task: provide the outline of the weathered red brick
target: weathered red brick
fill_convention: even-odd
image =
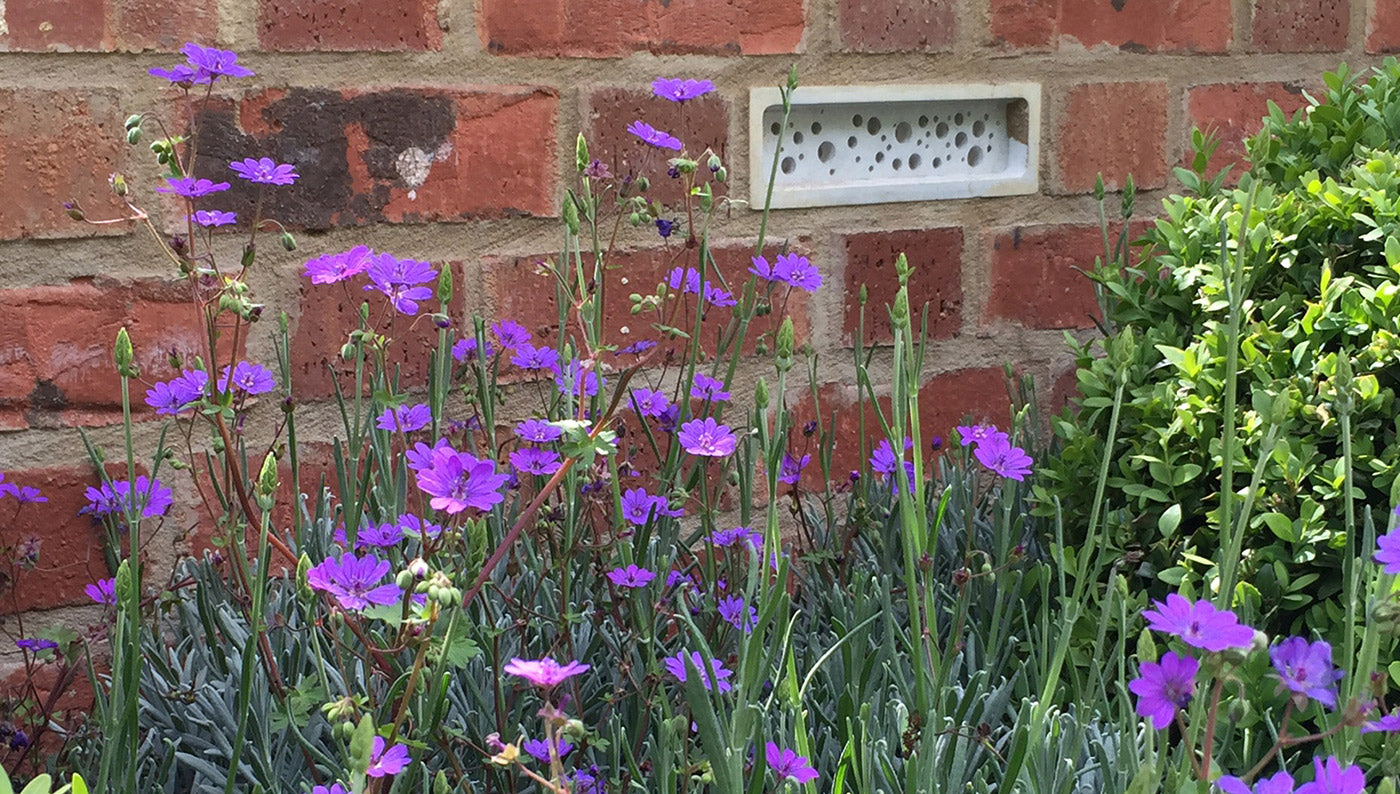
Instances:
[[[670,249],[657,247],[616,252],[606,268],[603,290],[604,343],[625,346],[641,340],[662,340],[662,336],[652,325],[658,321],[654,312],[632,315],[630,294],[651,295],[673,267],[694,267],[694,256],[685,249],[673,245]],[[484,268],[484,285],[492,303],[493,319],[511,318],[524,323],[538,338],[553,342],[558,334],[558,310],[552,277],[538,274],[539,263],[548,258],[542,255],[528,257],[487,259]],[[772,312],[751,322],[745,340],[745,352],[754,350],[761,334],[771,349],[782,309],[792,316],[798,345],[809,335],[808,300],[801,290],[793,290],[785,305],[775,306]],[[713,259],[732,289],[737,291],[748,277],[752,245],[743,243],[716,243],[712,251]],[[707,307],[700,341],[706,351],[714,352],[720,334],[732,316],[732,308]],[[673,301],[667,303],[666,315],[670,325],[690,332],[694,325],[695,295],[685,295],[679,311]],[[687,345],[684,338],[670,341],[666,347],[678,353]],[[568,327],[575,330],[577,319],[572,311]]]
[[[150,383],[179,374],[169,364],[171,352],[181,356],[208,355],[201,315],[191,302],[189,287],[183,282],[144,281],[116,282],[105,280],[79,280],[66,285],[0,290],[0,315],[7,319],[0,327],[0,416],[8,415],[10,426],[96,425],[120,421],[120,382],[111,357],[117,330],[125,326],[131,338],[143,383]],[[133,411],[142,416],[150,415],[142,401],[145,388],[138,382],[132,388]],[[221,354],[221,361],[231,352],[226,348]]]
[[[1188,114],[1191,125],[1214,133],[1221,143],[1208,164],[1208,173],[1213,173],[1226,166],[1234,166],[1230,178],[1233,183],[1247,166],[1244,140],[1260,130],[1262,120],[1268,113],[1268,102],[1273,101],[1288,116],[1308,105],[1301,86],[1291,83],[1272,82],[1268,83],[1232,83],[1196,86],[1188,90]],[[1188,145],[1186,155],[1188,161],[1192,154]]]
[[[991,29],[993,42],[1016,48],[1050,48],[1072,40],[1085,48],[1109,47],[1131,52],[1225,52],[1231,43],[1233,24],[1230,0],[991,0]]]
[[[260,0],[258,30],[260,44],[264,49],[290,51],[370,51],[441,50],[442,34],[437,17],[438,0]]]
[[[1094,187],[1097,175],[1102,173],[1105,185],[1112,190],[1120,189],[1130,173],[1139,189],[1165,186],[1167,170],[1165,147],[1167,115],[1166,105],[1167,87],[1161,82],[1082,84],[1071,88],[1060,113],[1055,150],[1060,189],[1066,192],[1086,192]]]
[[[380,222],[413,223],[525,215],[551,215],[555,212],[557,95],[539,87],[488,86],[446,90],[402,88],[363,92],[299,89],[266,92],[243,100],[239,109],[216,105],[203,120],[202,174],[227,180],[226,162],[250,156],[269,156],[296,166],[301,178],[293,185],[268,192],[263,212],[294,227],[315,229]],[[231,190],[221,194],[221,207],[251,213],[258,192],[255,185],[235,179]]]
[[[96,474],[90,467],[45,467],[6,472],[6,482],[38,488],[48,502],[22,504],[16,513],[12,499],[6,503],[7,519],[2,540],[4,546],[21,546],[38,541],[38,559],[32,571],[21,569],[0,600],[0,613],[8,614],[91,602],[83,590],[88,583],[110,576],[102,550],[102,530],[90,517],[78,513],[86,504],[85,489],[99,484]],[[125,472],[114,470],[111,475],[125,480]]]
[[[1047,417],[1060,414],[1062,409],[1073,406],[1072,399],[1078,397],[1077,367],[1072,365],[1053,378],[1049,403],[1043,406],[1042,415]]]
[[[1008,320],[1030,328],[1047,329],[1089,328],[1099,310],[1092,283],[1082,271],[1092,270],[1096,256],[1103,257],[1101,229],[1095,224],[1024,227],[991,231],[986,235],[991,247],[991,285],[984,316],[989,320]]]
[[[1366,49],[1368,53],[1389,53],[1400,52],[1400,0],[1374,0],[1368,20],[1367,30]]]
[[[625,130],[632,121],[641,120],[676,136],[686,145],[686,152],[704,165],[706,158],[700,156],[709,149],[726,160],[729,103],[716,93],[683,103],[676,103],[656,97],[652,92],[605,87],[589,94],[585,133],[591,156],[608,165],[614,177],[646,176],[652,183],[647,195],[670,206],[681,205],[685,191],[683,181],[667,176],[667,162],[675,153],[647,145]],[[724,183],[714,183],[715,195],[725,195],[728,189]]]
[[[21,89],[0,89],[0,239],[118,234],[130,230],[127,224],[93,226],[72,220],[65,213],[63,202],[76,199],[93,219],[118,217],[124,208],[108,186],[108,174],[120,168],[124,143],[121,110],[113,93],[104,91]]]
[[[1255,0],[1253,8],[1253,50],[1267,52],[1334,52],[1346,49],[1350,22],[1350,0]]]
[[[928,380],[919,390],[919,420],[926,461],[934,458],[931,446],[935,437],[942,438],[944,449],[951,441],[954,428],[969,416],[973,421],[989,421],[1005,427],[1009,421],[1010,407],[1004,372],[1000,366],[962,369],[940,374]],[[805,394],[793,409],[796,427],[816,418],[825,433],[835,416],[832,474],[834,480],[844,479],[850,471],[858,469],[883,436],[874,408],[853,383],[826,383],[818,389],[819,406],[815,406],[811,394]],[[804,482],[818,483],[821,477],[814,464],[804,474]],[[890,415],[890,398],[886,395],[879,397],[880,407],[887,419]],[[862,413],[865,418],[865,444],[860,443],[860,424]]]
[[[217,34],[216,0],[8,0],[2,7],[5,34],[0,35],[0,51],[134,51],[145,50],[174,51],[191,39],[199,41]]]
[[[46,711],[49,721],[66,730],[78,729],[94,711],[95,697],[84,659],[70,663],[33,663],[32,674],[21,664],[0,683],[0,698],[16,703],[32,697],[39,705],[39,709],[22,714],[16,712],[11,716],[12,724],[25,730],[33,744],[27,756],[27,762],[21,765],[17,759],[7,759],[7,773],[22,779],[30,779],[44,772],[44,761],[60,753],[66,743],[65,732],[51,729],[42,717]],[[94,647],[94,665],[99,675],[107,675],[110,671],[107,660],[99,656],[102,652],[101,647]]]
[[[845,343],[851,345],[860,327],[859,291],[866,286],[868,300],[865,313],[865,339],[867,343],[886,343],[892,341],[893,335],[887,308],[893,301],[899,287],[894,265],[899,254],[904,253],[914,269],[909,279],[911,316],[916,327],[922,321],[923,307],[928,304],[929,338],[940,339],[956,336],[961,328],[963,294],[961,284],[963,232],[959,226],[941,228],[857,233],[844,236],[841,241],[846,256],[844,314]]]
[[[617,57],[638,51],[735,55],[795,53],[802,41],[804,26],[804,0],[672,0],[666,3],[638,3],[634,0],[481,0],[478,22],[482,44],[497,54],[557,57]]]
[[[422,315],[438,310],[436,298],[420,303],[420,317],[408,317],[395,312],[381,293],[360,291],[358,283],[347,288],[342,285],[315,285],[303,280],[300,290],[300,311],[295,321],[291,349],[291,364],[294,398],[301,402],[323,399],[335,394],[334,381],[338,377],[343,394],[353,394],[354,363],[341,360],[340,352],[351,331],[358,329],[361,303],[369,302],[371,327],[392,339],[387,354],[388,365],[399,367],[401,389],[426,388],[432,350],[438,342],[438,329]],[[448,263],[454,270],[455,289],[449,314],[455,321],[462,313],[464,287],[460,263]]]
[[[941,51],[950,48],[956,40],[956,4],[951,0],[841,0],[838,9],[842,49],[862,52]]]

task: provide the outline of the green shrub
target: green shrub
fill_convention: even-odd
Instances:
[[[1400,158],[1390,149],[1400,137],[1400,68],[1392,58],[1366,82],[1350,86],[1345,68],[1327,76],[1327,97],[1288,120],[1275,105],[1249,149],[1253,165],[1234,190],[1204,176],[1204,155],[1180,177],[1193,193],[1164,200],[1164,214],[1139,242],[1145,249],[1135,266],[1119,257],[1093,274],[1104,298],[1104,337],[1077,347],[1079,399],[1053,426],[1063,451],[1047,465],[1038,495],[1046,515],[1058,499],[1072,516],[1090,515],[1091,489],[1104,454],[1119,382],[1123,390],[1106,496],[1110,535],[1139,584],[1156,592],[1188,582],[1215,586],[1223,541],[1219,531],[1229,366],[1237,371],[1232,462],[1236,522],[1245,513],[1237,598],[1259,609],[1267,627],[1280,630],[1302,624],[1321,630],[1339,624],[1344,560],[1355,560],[1361,539],[1348,536],[1366,505],[1382,510],[1396,499],[1398,443],[1395,397],[1400,368]],[[1240,309],[1237,337],[1230,330],[1231,288]],[[1066,526],[1067,543],[1082,540],[1083,526]],[[1350,428],[1353,466],[1348,472],[1343,447]],[[1230,338],[1238,338],[1237,361],[1229,362]]]

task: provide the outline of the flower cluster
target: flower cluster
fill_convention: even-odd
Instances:
[[[1012,445],[1007,433],[999,430],[993,425],[974,425],[972,426],[959,426],[957,429],[963,448],[973,444],[974,457],[985,467],[1000,476],[1022,482],[1029,473],[1034,462],[1024,449]]]
[[[749,272],[768,282],[780,283],[812,293],[818,290],[824,284],[821,274],[808,258],[794,253],[785,253],[777,256],[774,262],[770,264],[766,257],[760,255],[752,258]]]

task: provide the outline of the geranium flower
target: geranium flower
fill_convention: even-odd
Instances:
[[[455,453],[449,442],[446,438],[439,438],[431,447],[425,443],[421,442],[415,443],[412,448],[406,449],[404,455],[408,468],[416,473],[432,467],[435,456],[439,453]]]
[[[961,446],[965,447],[1000,437],[1004,439],[1008,438],[1007,434],[997,429],[994,425],[978,424],[979,425],[961,426],[956,427],[960,440]]]
[[[576,660],[561,666],[553,658],[545,658],[537,660],[526,660],[518,658],[513,658],[502,668],[505,673],[521,677],[542,688],[549,689],[569,678],[587,671],[591,667]]]
[[[655,96],[674,102],[683,102],[703,96],[715,90],[713,81],[701,79],[662,78],[658,76],[651,84]]]
[[[341,784],[337,782],[328,787],[321,785],[314,786],[310,794],[350,794]]]
[[[1325,759],[1314,757],[1315,776],[1313,781],[1298,787],[1296,794],[1363,794],[1365,787],[1365,775],[1362,769],[1356,765],[1342,766],[1340,761],[1334,756],[1330,756]]]
[[[630,564],[624,568],[619,567],[607,572],[608,579],[615,585],[620,587],[635,588],[645,587],[656,578],[656,574],[644,568],[640,568],[634,564]]]
[[[578,359],[574,359],[559,371],[555,378],[556,384],[561,393],[578,397],[591,397],[596,395],[603,382],[595,369],[591,368],[584,370],[583,365]]]
[[[40,638],[21,638],[14,641],[17,647],[36,653],[46,650],[53,649],[58,647],[58,643],[52,640]]]
[[[1380,719],[1363,724],[1360,730],[1361,734],[1380,732],[1400,732],[1400,712],[1393,712],[1380,718]]]
[[[536,347],[529,344],[523,344],[512,349],[511,363],[523,369],[530,370],[546,370],[559,374],[559,355],[557,350],[546,346]]]
[[[1382,565],[1385,573],[1390,574],[1400,574],[1400,529],[1396,529],[1378,538],[1378,550],[1374,558],[1376,562]]]
[[[179,51],[186,56],[188,64],[195,72],[193,82],[199,84],[208,83],[221,77],[227,78],[254,77],[253,72],[237,63],[238,56],[234,51],[206,48],[189,41]]]
[[[376,736],[373,740],[370,758],[370,764],[365,774],[370,777],[376,778],[394,775],[404,770],[410,764],[410,755],[407,746],[395,744],[386,748],[386,740],[382,737]]]
[[[111,515],[124,516],[130,504],[132,485],[130,481],[123,480],[105,483],[98,487],[89,487],[85,490],[86,506],[80,510],[80,514],[90,514],[96,517]],[[143,495],[144,503],[140,514],[144,519],[163,515],[173,503],[172,492],[157,479],[148,478],[145,474],[136,478],[136,492]]]
[[[731,400],[731,393],[723,390],[723,382],[700,372],[695,372],[691,394],[692,398],[722,402]]]
[[[700,288],[700,275],[697,269],[676,267],[667,274],[667,283],[671,289],[683,291],[690,294],[699,294]]]
[[[1254,631],[1249,627],[1238,624],[1238,617],[1229,611],[1216,609],[1209,601],[1202,600],[1193,603],[1175,592],[1168,595],[1165,602],[1153,602],[1154,608],[1143,613],[1151,629],[1179,637],[1189,645],[1209,651],[1217,652],[1232,648],[1247,648],[1253,643]]]
[[[704,299],[707,304],[712,306],[721,308],[730,307],[737,305],[737,301],[730,292],[719,287],[713,283],[706,283],[704,291]]]
[[[376,425],[378,429],[389,431],[413,432],[427,427],[431,422],[432,418],[430,405],[425,403],[413,405],[402,405],[386,408],[377,418]]]
[[[555,755],[561,760],[573,751],[574,745],[566,741],[559,740],[556,744],[550,741],[537,739],[526,739],[520,744],[522,749],[541,763],[547,764],[551,762],[551,744],[554,744]]]
[[[363,272],[368,268],[373,251],[366,246],[358,246],[344,252],[323,255],[309,260],[304,264],[304,275],[310,279],[313,284],[329,284],[339,282]]]
[[[427,262],[406,259],[400,260],[388,254],[381,253],[371,258],[366,271],[372,283],[364,287],[366,291],[377,290],[384,294],[401,314],[414,315],[418,310],[418,302],[434,297],[433,289],[420,285],[435,281],[438,272]]]
[[[631,401],[638,414],[644,417],[661,417],[672,405],[662,391],[643,388],[638,388],[631,391]]]
[[[167,186],[155,188],[156,192],[171,193],[188,198],[197,198],[227,190],[232,186],[228,182],[215,183],[208,179],[189,177],[166,177]]]
[[[807,757],[797,755],[793,749],[781,748],[773,742],[767,742],[765,748],[765,760],[768,767],[779,781],[790,778],[800,784],[805,784],[817,778],[818,774],[811,765]]]
[[[190,217],[193,222],[203,227],[217,227],[232,224],[236,222],[236,213],[214,210],[210,211],[200,210],[193,213]]]
[[[507,319],[497,322],[491,326],[491,331],[505,348],[513,348],[532,343],[532,334],[527,328],[516,321]]]
[[[433,497],[430,501],[431,508],[455,514],[470,508],[484,511],[503,501],[505,496],[499,490],[510,480],[508,475],[496,473],[493,461],[479,459],[467,453],[457,452],[449,446],[445,450],[433,452],[429,466],[416,472],[419,489]]]
[[[729,595],[719,601],[717,605],[717,611],[721,618],[746,634],[752,632],[757,623],[758,614],[756,608],[751,606],[746,607],[745,601],[741,596]]]
[[[1259,780],[1252,789],[1240,779],[1233,776],[1223,776],[1216,781],[1216,785],[1226,794],[1294,794],[1294,779],[1285,771],[1280,771],[1270,778]]]
[[[451,352],[454,360],[460,362],[477,359],[481,344],[474,335],[457,340],[454,344]],[[485,343],[485,356],[489,358],[495,351],[488,339]]]
[[[819,270],[811,263],[807,257],[792,253],[778,255],[772,269],[771,280],[778,280],[810,293],[814,292],[822,286],[823,281]]]
[[[627,131],[648,145],[658,148],[678,151],[682,149],[683,145],[679,139],[644,122],[637,120],[627,127]]]
[[[270,158],[264,157],[259,159],[248,158],[241,161],[231,162],[229,167],[241,178],[253,183],[283,186],[293,184],[299,176],[291,164],[279,164]]]
[[[231,377],[229,368],[225,367],[221,373],[220,388],[227,392],[231,387],[250,395],[257,395],[272,391],[276,386],[275,379],[271,371],[260,365],[244,361],[238,363],[233,367]]]
[[[339,559],[327,558],[307,571],[308,585],[313,589],[329,593],[343,609],[362,610],[374,605],[386,605],[398,603],[404,593],[395,583],[379,584],[391,569],[391,564],[370,554],[358,558],[354,553],[344,553]]]
[[[85,586],[85,593],[96,603],[102,605],[116,605],[115,581],[114,577],[96,581]]]
[[[706,690],[718,689],[721,693],[731,691],[732,686],[727,679],[732,676],[732,671],[726,669],[718,659],[712,659],[709,675],[703,675],[706,667],[703,657],[697,650],[688,654],[696,669],[702,673],[702,684]],[[669,672],[683,683],[687,680],[686,655],[682,650],[672,657],[666,657],[663,661]]]
[[[1269,650],[1270,658],[1283,686],[1295,694],[1314,699],[1330,709],[1336,706],[1336,693],[1333,685],[1345,674],[1333,668],[1331,647],[1326,641],[1319,641],[1309,644],[1306,639],[1297,636],[1288,638]]]
[[[781,463],[778,480],[784,484],[794,485],[799,481],[802,471],[810,461],[812,455],[806,454],[799,459],[785,452]]]
[[[703,420],[691,420],[681,426],[678,438],[684,450],[693,455],[711,457],[724,457],[734,453],[737,446],[737,439],[728,426],[717,423],[712,416]]]
[[[556,473],[562,464],[560,457],[556,452],[530,447],[514,450],[509,456],[510,464],[521,473],[545,476]]]
[[[1198,662],[1192,657],[1182,657],[1171,651],[1163,655],[1160,663],[1142,662],[1140,666],[1140,677],[1129,682],[1128,689],[1139,697],[1136,712],[1141,716],[1150,720],[1156,730],[1165,729],[1175,717],[1178,711],[1186,706],[1193,697],[1195,689],[1195,676],[1199,668]]]
[[[562,435],[562,429],[543,420],[535,418],[531,418],[523,421],[516,425],[516,434],[522,440],[533,443],[548,443],[558,440]]]

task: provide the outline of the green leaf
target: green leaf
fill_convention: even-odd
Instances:
[[[1163,538],[1171,537],[1176,531],[1180,523],[1182,514],[1180,503],[1169,506],[1158,519],[1158,529]]]
[[[465,632],[454,632],[451,643],[444,648],[444,659],[446,663],[454,667],[464,667],[481,653],[479,646],[466,636]]]
[[[1262,520],[1277,537],[1287,542],[1294,542],[1298,541],[1298,535],[1294,528],[1293,522],[1285,515],[1275,512],[1263,514]]]
[[[33,779],[22,791],[21,794],[50,794],[52,786],[52,778],[47,774],[41,774]]]

